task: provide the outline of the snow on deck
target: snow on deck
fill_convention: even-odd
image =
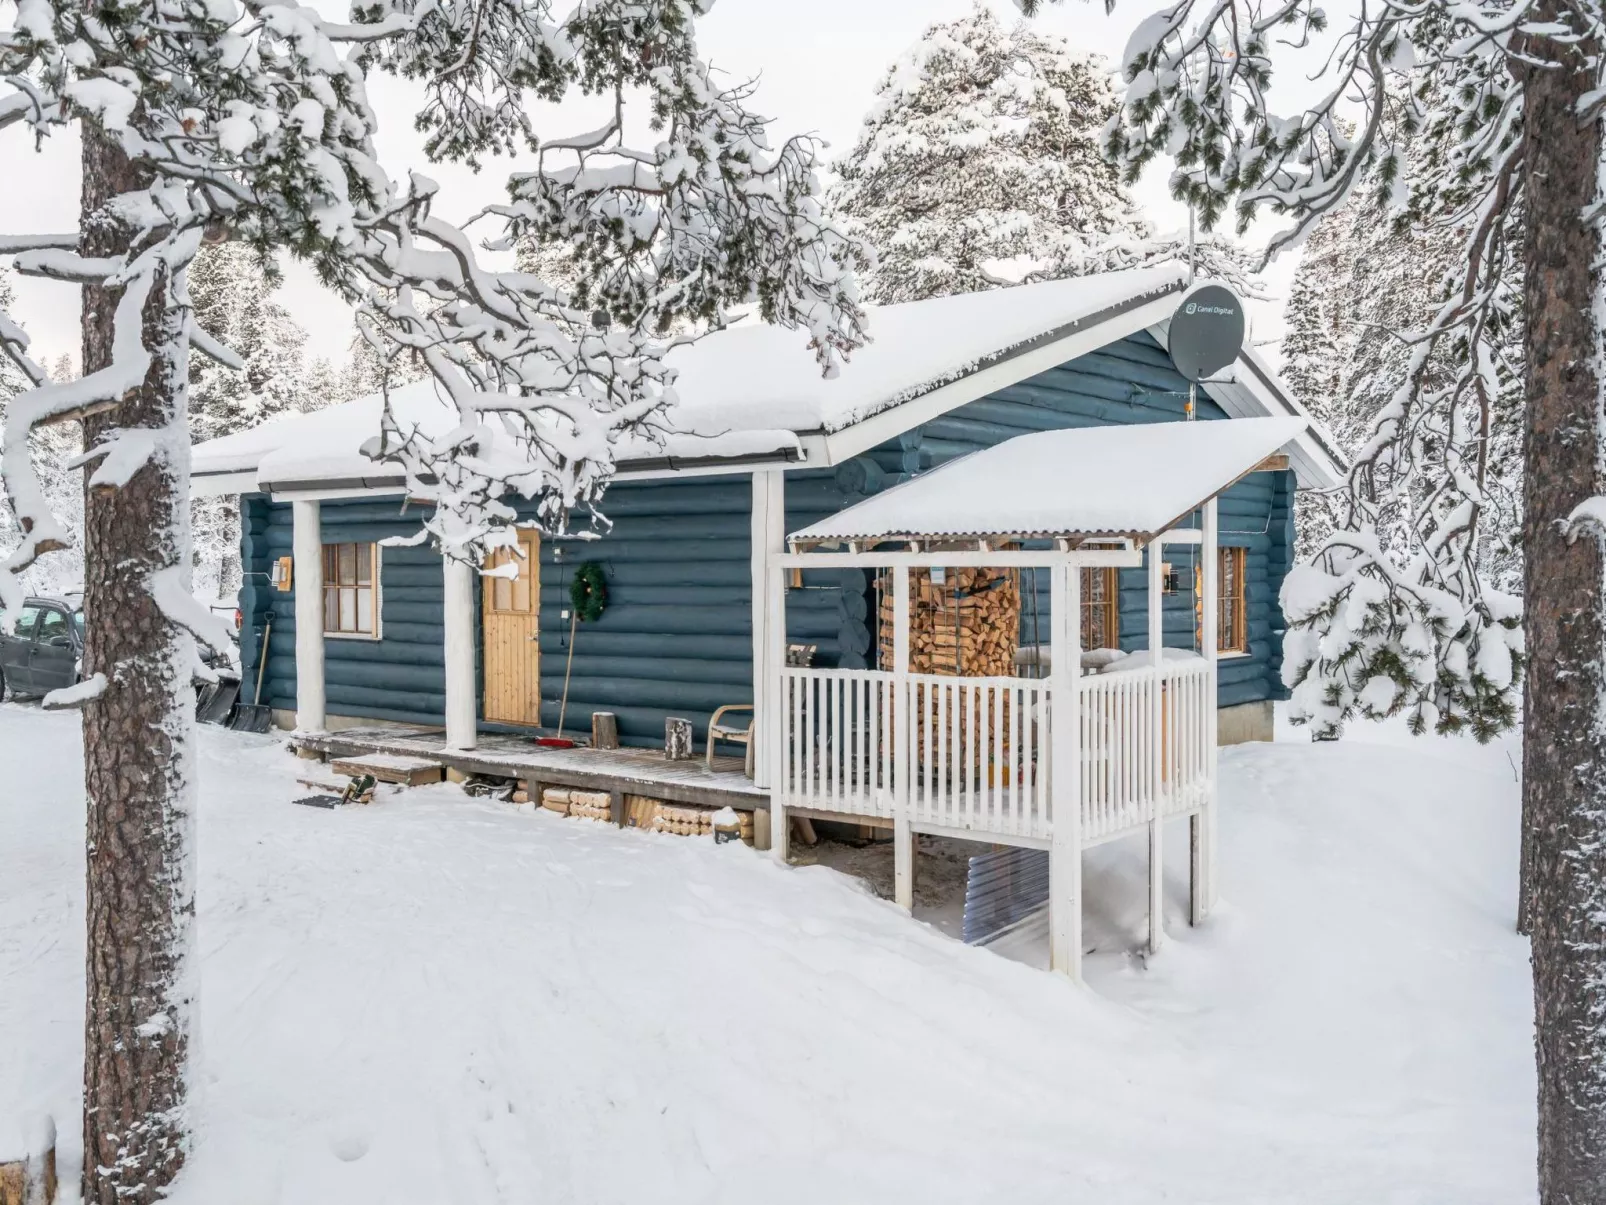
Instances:
[[[367,807],[325,811],[292,806],[298,764],[275,739],[204,728],[200,737],[198,1138],[174,1205],[485,1205],[722,1202],[1120,1203],[1516,1205],[1533,1200],[1534,1100],[1526,943],[1513,934],[1518,796],[1505,751],[1452,741],[1244,746],[1222,752],[1222,907],[1202,931],[1186,927],[1184,880],[1167,882],[1170,943],[1148,967],[1140,956],[1145,900],[1142,841],[1113,843],[1087,855],[1088,991],[913,922],[834,871],[780,867],[745,847],[632,831],[469,798],[450,785],[416,789]],[[67,1185],[78,1179],[83,841],[78,718],[0,704],[0,851],[0,1131],[33,1109],[56,1114]],[[1175,824],[1166,865],[1186,867],[1186,826]]]
[[[1270,417],[1208,422],[1174,422],[1077,428],[1029,433],[948,462],[790,535],[794,541],[864,540],[904,536],[1153,535],[1184,516],[1296,438],[1308,424],[1299,417]]]

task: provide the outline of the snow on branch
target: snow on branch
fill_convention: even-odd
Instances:
[[[75,236],[22,236],[0,245],[22,272],[64,282],[121,288],[113,363],[68,387],[29,373],[37,386],[13,402],[5,435],[4,486],[26,534],[0,571],[0,614],[16,610],[16,573],[66,538],[27,469],[28,431],[59,416],[115,407],[151,366],[140,340],[141,306],[156,272],[179,285],[163,297],[183,309],[182,271],[204,231],[301,256],[352,303],[382,363],[402,358],[428,369],[460,421],[449,436],[427,440],[385,418],[380,454],[406,468],[410,490],[437,503],[425,529],[447,552],[480,564],[516,517],[510,496],[531,499],[549,530],[600,503],[622,440],[657,440],[675,393],[664,357],[675,342],[723,326],[738,306],[798,331],[830,374],[866,339],[854,276],[868,253],[824,211],[813,140],[770,141],[767,122],[747,108],[753,86],[719,81],[699,55],[694,31],[706,0],[600,0],[561,9],[548,3],[443,5],[434,0],[377,0],[355,4],[350,23],[337,25],[297,0],[219,0],[180,7],[144,0],[119,5],[116,23],[87,20],[75,0],[27,0],[0,20],[0,123],[22,121],[42,140],[74,121],[92,121],[150,174],[148,185],[117,198],[99,219],[126,235],[127,255],[80,256]],[[379,116],[367,98],[368,75],[378,70],[422,81],[427,97],[417,119],[432,157],[478,164],[488,154],[530,150],[538,167],[509,179],[509,200],[482,216],[503,223],[501,238],[573,247],[586,281],[572,296],[528,273],[488,269],[464,232],[433,213],[436,186],[422,176],[393,179],[375,152]],[[112,488],[161,451],[159,437],[117,428],[92,448],[98,486]],[[537,132],[531,105],[583,94],[611,98],[614,116],[597,130]],[[633,148],[624,139],[626,104],[640,104],[652,127],[651,143]],[[217,341],[192,328],[188,340],[206,355],[237,364]],[[0,344],[13,361],[25,352],[15,324],[0,324]]]
[[[46,694],[41,703],[42,708],[47,711],[66,710],[80,710],[88,703],[102,696],[108,688],[108,681],[104,673],[97,673],[69,687],[57,689]]]
[[[1333,29],[1319,0],[1282,0],[1246,5],[1226,0],[1176,0],[1137,24],[1120,63],[1126,87],[1120,114],[1106,129],[1105,149],[1131,179],[1157,157],[1172,159],[1171,188],[1209,230],[1232,213],[1240,232],[1262,213],[1283,219],[1264,256],[1298,247],[1316,226],[1354,205],[1369,205],[1375,222],[1457,244],[1448,266],[1433,268],[1436,301],[1387,334],[1404,352],[1386,360],[1390,376],[1366,386],[1386,398],[1352,464],[1336,530],[1301,577],[1333,586],[1316,606],[1289,580],[1286,668],[1302,715],[1329,725],[1355,710],[1371,716],[1409,707],[1415,724],[1447,731],[1465,725],[1484,738],[1512,721],[1520,676],[1517,605],[1490,585],[1491,457],[1521,405],[1523,142],[1521,74],[1555,66],[1575,47],[1599,44],[1605,30],[1599,6],[1567,5],[1544,11],[1532,0],[1490,6],[1447,0],[1382,0],[1349,13]],[[1279,111],[1271,98],[1277,47],[1318,46],[1325,54],[1316,99],[1295,111]]]

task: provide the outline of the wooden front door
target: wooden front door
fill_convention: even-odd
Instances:
[[[483,577],[484,719],[489,722],[537,726],[540,721],[539,647],[539,538],[535,532],[519,531],[519,554],[507,549],[494,552],[487,567],[492,569],[513,564],[518,570],[517,577]]]

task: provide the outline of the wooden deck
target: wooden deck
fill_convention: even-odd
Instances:
[[[373,753],[422,758],[459,772],[518,778],[540,786],[577,787],[616,794],[637,794],[677,803],[732,807],[742,810],[768,810],[768,791],[755,785],[745,774],[742,758],[716,756],[712,772],[706,768],[702,757],[682,762],[668,762],[661,751],[624,748],[615,750],[549,748],[535,745],[531,739],[508,735],[480,734],[478,748],[467,752],[443,749],[444,728],[352,728],[329,734],[295,736],[294,745],[329,756],[342,757]]]

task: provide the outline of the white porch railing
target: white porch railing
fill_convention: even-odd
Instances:
[[[877,671],[788,668],[782,671],[780,709],[785,731],[774,789],[786,804],[849,814],[891,818],[894,814],[894,674]]]
[[[1156,676],[1147,671],[1116,673],[1080,679],[1083,843],[1090,844],[1141,826],[1153,818],[1156,799],[1166,815],[1189,812],[1207,802],[1209,767],[1207,754],[1209,666],[1202,661],[1163,666],[1159,679],[1160,705],[1155,709]]]
[[[916,831],[974,834],[1008,842],[1043,845],[1052,835],[1050,791],[1050,682],[1043,679],[953,676],[789,667],[781,672],[782,741],[774,788],[784,806],[887,819],[896,818],[903,790],[909,819]],[[1209,665],[1201,661],[1164,666],[1158,680],[1151,672],[1138,671],[1080,678],[1081,763],[1079,785],[1084,846],[1140,827],[1153,818],[1157,803],[1164,815],[1188,813],[1209,803],[1208,708],[1211,704]],[[907,767],[900,766],[899,750],[907,750]]]
[[[910,737],[910,819],[916,830],[947,830],[1046,840],[1051,833],[1047,765],[1049,687],[1047,681],[1000,677],[964,677],[912,674],[907,675],[913,730]]]

